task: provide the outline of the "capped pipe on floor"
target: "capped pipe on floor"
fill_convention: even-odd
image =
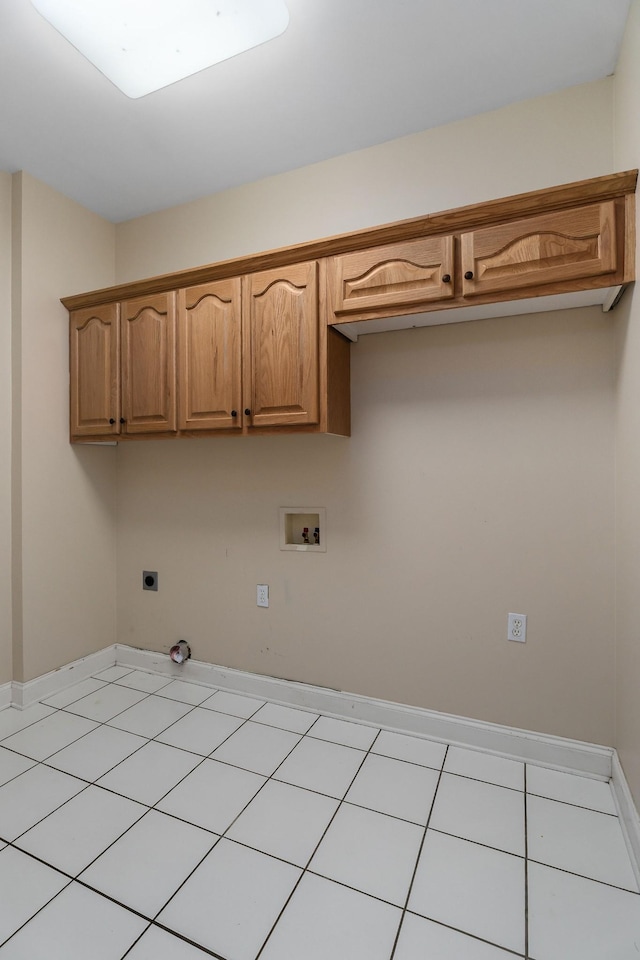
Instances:
[[[172,661],[180,665],[190,658],[191,654],[190,648],[186,641],[182,640],[170,648],[169,655]]]

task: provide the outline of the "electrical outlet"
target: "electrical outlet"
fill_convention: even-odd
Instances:
[[[264,584],[257,584],[257,606],[262,607],[269,607],[269,589],[268,585]]]
[[[526,636],[527,616],[522,614],[510,613],[508,615],[508,634],[507,639],[513,641],[522,642],[526,642]]]
[[[142,578],[142,586],[143,590],[158,591],[158,571],[143,571]]]

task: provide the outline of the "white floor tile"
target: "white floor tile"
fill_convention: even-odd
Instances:
[[[637,892],[638,888],[618,819],[609,815],[530,795],[527,802],[528,853],[529,859]]]
[[[132,754],[147,742],[144,738],[107,726],[99,726],[94,730],[52,756],[47,761],[48,765],[88,781],[93,782],[121,761]]]
[[[93,721],[60,711],[56,712],[21,730],[3,741],[3,746],[16,751],[37,760],[43,760],[96,728],[97,724]]]
[[[54,708],[38,703],[22,710],[14,707],[8,707],[0,710],[0,741],[42,719],[55,713]]]
[[[145,693],[114,684],[110,684],[66,707],[68,713],[77,715],[103,723],[113,718],[146,697]]]
[[[159,698],[158,696],[152,695],[141,701],[109,721],[109,725],[148,738],[154,737],[194,709],[191,705],[175,701]]]
[[[94,677],[107,682],[112,682],[118,680],[132,672],[132,667],[112,666],[93,675]]]
[[[240,727],[244,721],[231,716],[206,710],[197,707],[175,723],[157,737],[160,742],[204,756],[208,756]]]
[[[56,708],[62,708],[98,690],[106,684],[102,681],[92,678],[87,678],[57,693],[43,701],[46,704]]]
[[[312,874],[305,874],[260,956],[260,960],[316,960],[387,960],[390,956],[402,912],[398,908]]]
[[[19,847],[57,868],[75,876],[100,854],[147,811],[144,806],[94,786],[90,786],[20,837],[16,842]]]
[[[14,753],[0,746],[0,785],[6,783],[35,765],[35,761],[20,754]]]
[[[423,738],[386,731],[381,731],[372,748],[372,753],[437,769],[441,769],[445,758],[446,744]]]
[[[212,754],[212,758],[268,776],[274,772],[300,740],[300,735],[276,728],[248,721]]]
[[[378,728],[368,726],[354,722],[327,717],[320,717],[314,725],[309,735],[319,739],[365,750],[369,749],[379,732]]]
[[[529,765],[527,769],[527,792],[532,794],[614,815],[617,813],[610,783],[541,767]]]
[[[272,703],[268,703],[253,715],[253,720],[293,732],[302,734],[306,733],[317,719],[319,715],[302,710]]]
[[[12,841],[62,804],[86,788],[86,784],[80,780],[42,765],[36,765],[0,788],[0,836],[7,841]]]
[[[2,960],[66,960],[119,960],[144,929],[147,923],[132,913],[76,883],[72,883],[56,897],[21,930],[2,947]]]
[[[216,837],[209,832],[161,813],[151,810],[80,875],[81,880],[123,904],[131,907],[150,919],[155,916],[216,842]]]
[[[274,775],[276,779],[332,796],[341,799],[344,795],[357,772],[365,755],[363,751],[305,737],[293,750]]]
[[[67,877],[10,847],[5,847],[0,853],[0,944],[26,922],[43,906],[66,886],[69,881]]]
[[[211,696],[214,691],[213,688],[181,680],[173,680],[169,684],[158,691],[156,695],[162,697],[194,705],[198,705]]]
[[[205,760],[179,784],[157,805],[158,809],[219,834],[223,833],[253,798],[265,781],[265,777],[211,760]]]
[[[524,763],[514,760],[460,747],[450,746],[447,754],[444,770],[449,773],[453,773],[517,790],[524,790]]]
[[[394,956],[394,960],[420,960],[428,958],[435,960],[515,960],[515,955],[485,942],[419,916],[408,913],[404,917],[397,947]]]
[[[216,846],[159,916],[158,921],[229,960],[254,960],[302,872],[295,867],[223,839]]]
[[[264,700],[254,698],[225,691],[218,691],[200,705],[206,708],[246,719],[250,717],[265,704]]]
[[[422,827],[378,813],[343,803],[338,811],[309,866],[311,871],[402,907],[405,905],[424,832]]]
[[[171,678],[153,674],[138,670],[135,670],[114,682],[120,685],[148,693],[154,693],[171,683]]]
[[[138,752],[118,765],[98,781],[98,785],[150,806],[154,805],[201,762],[201,758],[195,754],[153,741],[148,743]]]
[[[521,856],[525,855],[524,830],[524,793],[492,784],[451,774],[443,773],[438,788],[429,826],[434,829]]]
[[[352,803],[407,820],[424,826],[427,822],[439,777],[438,772],[432,769],[401,761],[376,755],[369,755],[363,765],[345,799]]]
[[[309,860],[338,806],[338,801],[329,797],[283,783],[271,780],[261,790],[229,830],[228,837],[302,867],[306,866]]]
[[[524,953],[525,919],[525,875],[523,859],[470,842],[428,830],[416,873],[408,907],[411,911],[520,954]]]
[[[528,873],[529,899],[529,954],[532,960],[566,960],[573,957],[583,960],[630,960],[640,954],[640,896],[531,862]]]
[[[134,946],[126,956],[126,960],[206,960],[212,956],[202,951],[181,939],[155,926],[151,926]]]

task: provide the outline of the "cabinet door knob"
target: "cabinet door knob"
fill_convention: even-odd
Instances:
[[[246,408],[244,411],[245,416],[250,416],[251,412],[249,408]]]
[[[450,274],[447,273],[442,276],[442,282],[447,284],[451,282],[451,278]]]
[[[236,418],[237,416],[237,411],[235,410],[231,410],[231,416],[232,418]]]
[[[116,422],[114,418],[110,418],[109,420],[109,424],[112,425]]]
[[[126,422],[125,418],[121,417],[120,420],[120,424],[125,424]]]
[[[472,280],[474,277],[473,271],[469,271],[465,272],[464,277],[467,280]]]

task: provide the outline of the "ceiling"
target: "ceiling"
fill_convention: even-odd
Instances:
[[[12,172],[22,169],[109,220],[117,222],[521,100],[606,76],[614,72],[630,0],[354,0],[287,0],[291,22],[282,37],[138,100],[128,99],[50,26],[27,0],[0,0],[0,170]]]

